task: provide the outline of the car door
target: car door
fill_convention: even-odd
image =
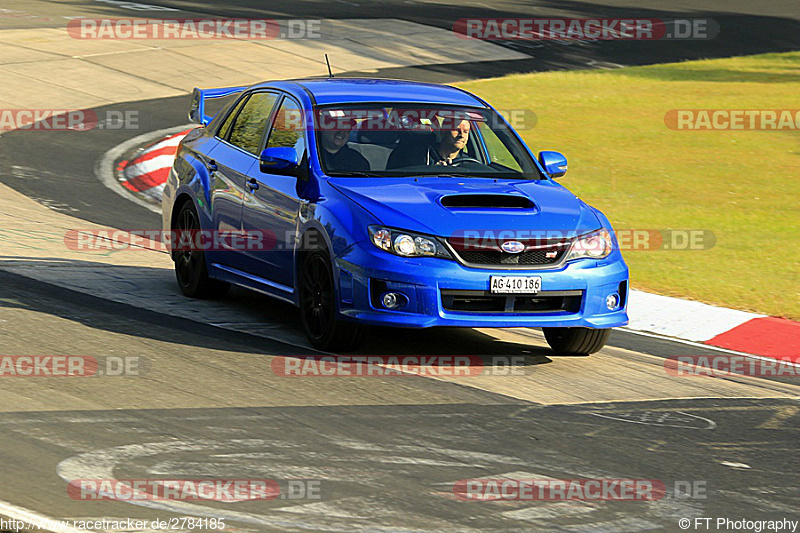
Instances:
[[[250,171],[250,176],[257,186],[246,193],[244,201],[243,218],[245,232],[265,235],[265,246],[263,250],[248,250],[250,271],[283,286],[288,290],[293,286],[294,244],[297,236],[299,211],[301,203],[297,191],[298,178],[294,175],[261,172],[257,163]],[[307,166],[307,142],[301,105],[291,96],[285,95],[282,100],[279,109],[274,115],[265,147],[289,147],[295,149],[301,166]]]
[[[247,192],[247,181],[253,167],[258,168],[258,155],[269,120],[279,99],[279,93],[272,91],[257,91],[244,96],[222,124],[218,132],[219,143],[210,154],[210,159],[207,164],[210,171],[211,183],[211,209],[213,221],[213,229],[217,236],[242,231],[242,205]],[[242,239],[218,238],[214,240],[208,255],[211,262],[243,270],[247,262],[243,252]]]

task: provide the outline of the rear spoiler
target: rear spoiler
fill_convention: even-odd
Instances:
[[[208,89],[204,89],[194,88],[192,94],[188,116],[190,121],[205,126],[214,118],[205,114],[205,100],[224,97],[241,92],[248,88],[246,85],[241,87],[235,87]]]

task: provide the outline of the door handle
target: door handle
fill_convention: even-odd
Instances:
[[[214,172],[218,170],[218,166],[214,160],[210,160],[206,165],[208,170],[211,172]]]
[[[247,180],[247,186],[250,190],[251,192],[256,190],[259,189],[259,185],[258,181],[254,178],[251,178]]]

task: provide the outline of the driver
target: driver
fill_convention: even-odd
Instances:
[[[430,144],[417,142],[412,135],[405,143],[401,142],[398,147],[394,149],[387,162],[386,169],[393,169],[424,165],[438,165],[447,166],[460,163],[460,158],[466,157],[464,151],[468,141],[471,126],[469,120],[463,119],[451,124],[452,129],[442,129],[438,131]],[[420,140],[427,139],[427,135],[423,137],[419,135]]]
[[[470,122],[462,119],[456,127],[457,129],[441,131],[439,145],[431,145],[428,149],[428,159],[426,164],[443,165],[448,166],[453,164],[454,160],[460,157],[467,143],[470,131]]]

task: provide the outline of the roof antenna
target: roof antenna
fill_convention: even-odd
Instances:
[[[334,78],[334,76],[332,73],[331,67],[328,59],[328,55],[326,54],[324,54],[329,74],[329,78]]]

